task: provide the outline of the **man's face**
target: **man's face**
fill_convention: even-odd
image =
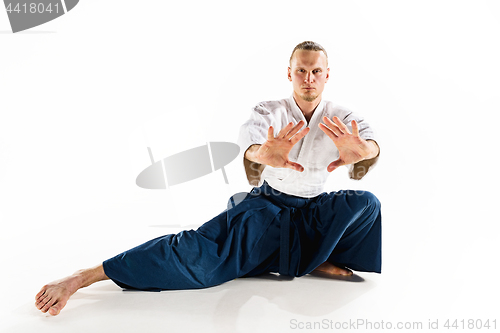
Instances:
[[[321,51],[296,50],[291,61],[291,67],[288,68],[288,77],[293,85],[294,95],[295,99],[299,98],[310,103],[320,97],[329,78],[329,68],[327,68],[327,59],[325,54]]]

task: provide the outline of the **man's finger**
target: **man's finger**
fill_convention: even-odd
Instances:
[[[327,171],[330,172],[334,171],[334,170],[343,165],[345,165],[345,164],[340,158],[330,163],[327,168]]]
[[[329,127],[322,123],[321,123],[318,125],[321,130],[329,137],[335,142],[338,137]]]
[[[325,123],[326,126],[334,133],[338,136],[340,136],[344,134],[340,127],[327,117],[324,117],[323,119]]]
[[[268,130],[268,139],[266,140],[270,141],[274,139],[274,130],[272,126],[270,126]]]
[[[285,138],[292,128],[294,123],[290,122],[280,131],[276,137],[277,138]]]
[[[285,139],[289,139],[293,137],[303,126],[304,124],[304,120],[303,122],[302,120],[298,123],[286,134]]]
[[[334,123],[340,128],[343,133],[346,133],[351,134],[350,130],[349,129],[336,115],[333,119]]]
[[[356,121],[352,119],[351,124],[353,132],[352,134],[356,136],[359,136],[359,129]]]
[[[285,168],[289,168],[297,171],[302,172],[304,171],[304,168],[299,164],[291,161],[287,161],[284,166]]]
[[[307,127],[295,135],[290,139],[290,142],[294,145],[304,137],[310,130],[310,129],[311,128]]]

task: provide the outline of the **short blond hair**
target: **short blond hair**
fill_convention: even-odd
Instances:
[[[291,62],[294,54],[296,50],[320,51],[321,51],[325,54],[327,62],[327,66],[328,64],[328,56],[326,50],[319,44],[315,42],[311,41],[304,41],[296,46],[293,50],[289,61],[291,67]]]

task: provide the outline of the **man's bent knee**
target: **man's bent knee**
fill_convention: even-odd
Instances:
[[[379,209],[380,209],[381,204],[378,198],[372,193],[368,191],[364,191],[364,192],[363,196],[366,201],[367,206],[373,206]]]

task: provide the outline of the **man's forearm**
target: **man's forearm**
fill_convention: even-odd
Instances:
[[[367,140],[368,143],[372,145],[372,149],[371,154],[364,160],[372,160],[378,157],[380,153],[380,149],[376,141],[372,140]]]
[[[260,144],[253,144],[245,151],[244,158],[249,161],[252,162],[260,164],[257,157],[257,152],[261,146]]]
[[[261,175],[265,167],[265,165],[257,162],[256,153],[260,146],[256,144],[249,147],[244,155],[244,165],[246,174],[250,185],[254,186],[258,186],[261,178]]]
[[[373,151],[367,159],[363,160],[352,165],[349,175],[351,179],[359,180],[363,178],[367,173],[372,166],[376,163],[380,154],[380,149],[377,143],[373,140],[367,140],[371,145],[372,143],[374,147]]]

